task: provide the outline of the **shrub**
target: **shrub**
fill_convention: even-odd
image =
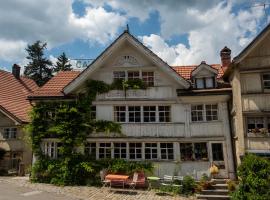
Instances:
[[[183,184],[182,191],[183,189],[183,194],[189,195],[195,192],[196,184],[194,178],[190,176],[185,176],[183,180]]]
[[[226,182],[228,186],[228,190],[231,192],[235,191],[237,186],[236,182],[232,180],[229,180]]]
[[[239,185],[237,189],[232,195],[233,199],[237,199],[241,200],[248,199],[253,199],[264,200],[269,199],[270,193],[270,161],[264,158],[259,157],[251,154],[249,154],[244,157],[242,162],[240,166],[238,167]]]
[[[57,185],[100,185],[100,179],[99,172],[103,169],[107,169],[111,173],[118,173],[131,174],[136,171],[141,171],[152,172],[153,168],[152,164],[148,162],[129,162],[125,160],[121,159],[113,159],[93,160],[86,156],[78,154],[67,158],[60,158],[56,160],[51,159],[47,158],[41,158],[34,164],[32,168],[31,181],[36,182],[50,183]]]

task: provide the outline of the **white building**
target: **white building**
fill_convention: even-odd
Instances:
[[[123,135],[101,133],[92,135],[87,139],[88,143],[85,147],[85,152],[93,155],[97,158],[122,158],[130,160],[147,160],[155,162],[157,176],[178,174],[184,175],[188,174],[198,178],[204,173],[208,174],[212,161],[220,167],[220,176],[234,178],[234,165],[231,144],[229,118],[227,104],[231,94],[231,89],[219,79],[224,71],[221,65],[208,65],[204,62],[197,66],[171,67],[136,39],[129,32],[125,31],[87,68],[82,72],[61,72],[52,79],[38,91],[28,98],[34,101],[45,99],[63,100],[68,96],[81,92],[86,81],[90,79],[102,80],[109,84],[116,79],[141,79],[148,85],[147,89],[128,90],[125,94],[123,90],[113,90],[105,94],[99,95],[93,103],[95,107],[97,120],[108,120],[121,123]],[[45,152],[53,157],[57,154],[57,140],[51,138],[44,140]]]

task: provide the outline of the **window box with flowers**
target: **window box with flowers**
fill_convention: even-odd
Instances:
[[[270,133],[269,135],[270,122],[269,118],[265,117],[247,117],[247,136],[250,137],[269,137]]]

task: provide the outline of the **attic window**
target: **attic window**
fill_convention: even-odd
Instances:
[[[214,77],[208,77],[204,78],[196,78],[195,80],[197,90],[198,89],[210,88],[214,88]]]

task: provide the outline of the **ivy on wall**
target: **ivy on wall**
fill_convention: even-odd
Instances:
[[[93,102],[98,94],[106,93],[113,89],[117,89],[121,88],[126,89],[130,88],[137,89],[141,89],[145,88],[140,81],[128,82],[130,83],[122,82],[114,83],[110,85],[102,81],[92,80],[88,80],[82,94],[79,94],[75,100],[58,101],[58,102],[53,101],[51,102],[45,101],[36,103],[31,112],[31,122],[24,128],[29,135],[33,151],[38,160],[33,166],[31,180],[39,182],[48,182],[61,185],[78,184],[86,184],[87,180],[90,176],[94,177],[103,165],[94,166],[97,161],[91,161],[91,158],[76,152],[77,147],[81,146],[86,140],[88,134],[100,132],[111,133],[111,132],[121,134],[121,125],[112,121],[96,120],[91,118],[91,106]],[[42,152],[41,143],[44,138],[57,138],[61,144],[59,151],[60,155],[57,160],[48,159]],[[137,163],[136,168],[141,167],[152,169],[151,164],[142,165]],[[119,167],[120,161],[114,164]],[[112,167],[111,162],[106,165]],[[127,168],[130,166],[125,162]],[[134,163],[130,162],[134,168]]]

